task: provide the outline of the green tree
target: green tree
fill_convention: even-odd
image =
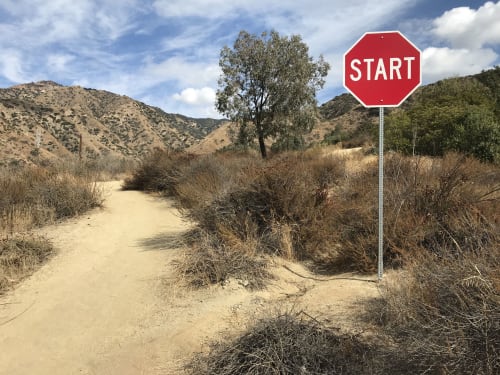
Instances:
[[[467,113],[459,129],[463,132],[460,138],[459,149],[464,153],[473,155],[481,160],[498,163],[500,162],[500,123],[495,117],[492,111],[486,111],[480,108],[476,108]]]
[[[396,109],[387,116],[384,126],[385,127],[384,132],[385,144],[387,148],[406,154],[414,154],[416,140],[418,129],[411,124],[411,120],[406,111],[399,109]]]
[[[217,92],[216,107],[219,112],[238,124],[247,143],[249,135],[257,138],[262,157],[267,157],[265,140],[270,137],[275,137],[280,148],[296,147],[302,143],[302,136],[311,130],[316,120],[316,91],[322,87],[330,65],[321,56],[316,62],[309,56],[307,45],[302,41],[300,36],[282,37],[278,32],[262,33],[260,37],[241,31],[232,48],[225,46],[221,51],[219,63],[222,73],[218,83],[219,88]]]
[[[425,87],[418,91],[406,106],[401,109],[395,110],[387,116],[386,127],[386,144],[388,148],[400,151],[407,154],[414,153],[425,155],[439,156],[449,151],[456,151],[472,155],[484,161],[499,161],[499,139],[500,125],[495,113],[495,102],[490,89],[479,81],[471,77],[447,79]]]

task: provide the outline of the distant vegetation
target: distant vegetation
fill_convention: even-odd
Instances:
[[[500,163],[500,66],[473,76],[452,78],[421,87],[399,108],[387,111],[385,119],[385,150],[397,151],[407,155],[441,156],[449,152],[457,152],[472,156],[482,161]],[[355,126],[347,126],[337,123],[334,129],[325,135],[323,144],[341,144],[346,148],[378,143],[378,128],[376,124],[378,113],[373,113],[373,109],[362,109],[351,95],[344,94],[321,106],[320,111],[325,120],[336,121],[343,115],[356,113],[361,117]]]
[[[487,81],[490,86],[483,83],[478,79],[481,75],[473,77],[448,79],[424,87],[412,97],[408,105],[399,110],[393,111],[387,118],[386,136],[388,149],[392,149],[408,154],[440,156],[447,152],[454,151],[474,156],[480,160],[500,163],[500,109],[497,97],[500,90],[500,66],[486,74],[493,78],[497,76],[497,88],[494,81]]]

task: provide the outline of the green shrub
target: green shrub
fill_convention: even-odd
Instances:
[[[459,152],[473,156],[483,161],[500,162],[500,130],[498,112],[498,106],[495,100],[497,88],[490,84],[486,85],[474,77],[450,78],[424,87],[413,96],[407,106],[388,115],[386,121],[386,148],[408,154],[441,156],[449,152]],[[492,76],[498,76],[499,69],[490,71]]]

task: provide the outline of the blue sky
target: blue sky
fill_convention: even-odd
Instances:
[[[342,87],[342,55],[363,33],[369,31],[399,30],[423,51],[423,77],[426,84],[446,77],[472,74],[500,64],[500,1],[398,0],[278,0],[1,0],[0,8],[0,87],[43,80],[52,80],[65,85],[75,85],[106,90],[131,97],[161,108],[170,113],[179,113],[193,117],[220,117],[213,107],[219,72],[218,62],[220,50],[225,45],[231,46],[241,29],[257,34],[273,29],[284,35],[300,34],[309,47],[311,55],[316,59],[321,53],[331,66],[324,89],[317,93],[320,104],[347,90]]]

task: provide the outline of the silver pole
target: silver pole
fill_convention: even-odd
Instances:
[[[384,179],[384,142],[384,107],[380,107],[379,110],[379,186],[378,209],[378,219],[379,223],[378,228],[378,280],[380,281],[383,276],[383,201],[384,203],[383,193],[384,185],[383,187]]]

